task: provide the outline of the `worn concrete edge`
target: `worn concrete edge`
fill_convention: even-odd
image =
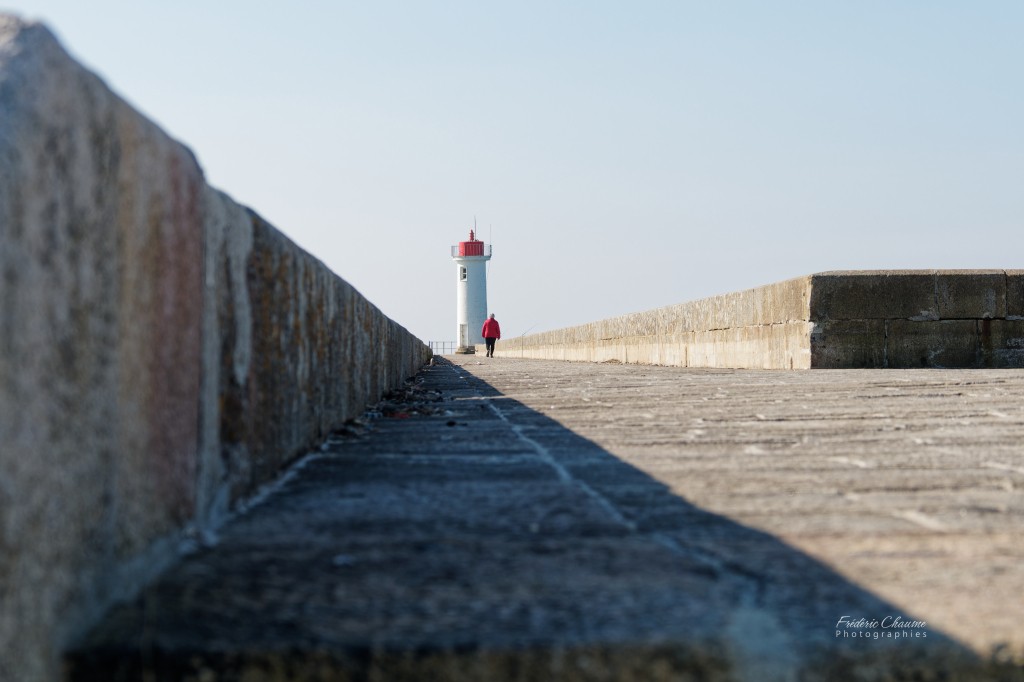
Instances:
[[[133,600],[153,581],[183,558],[203,548],[217,545],[219,529],[238,516],[246,514],[280,489],[309,463],[322,457],[319,447],[328,437],[312,438],[307,445],[285,455],[275,477],[264,481],[241,496],[231,496],[231,483],[223,482],[217,486],[210,505],[201,510],[197,499],[196,513],[186,525],[152,541],[148,547],[117,566],[114,571],[103,577],[101,589],[86,592],[87,597],[103,593],[107,598],[101,601],[91,600],[70,606],[62,618],[61,628],[56,637],[58,648],[63,650],[71,646],[100,621],[115,605]],[[226,191],[207,184],[208,196],[215,196],[230,207],[243,211],[254,223],[259,222],[317,266],[338,279],[347,282],[318,257],[302,248],[294,240],[263,217],[257,210],[238,202]],[[402,332],[413,336],[404,326],[397,323],[353,286],[355,296],[361,297],[373,315],[390,321]],[[386,391],[399,387],[393,383],[369,399],[360,409],[360,413],[373,405]],[[428,346],[420,341],[423,349],[423,365],[428,362],[432,354]],[[196,165],[200,166],[197,155],[185,145],[170,138],[195,159]],[[142,114],[138,114],[150,125],[162,132],[160,128]],[[203,310],[211,308],[207,299]],[[213,346],[204,338],[203,346]],[[212,373],[203,371],[204,380]]]

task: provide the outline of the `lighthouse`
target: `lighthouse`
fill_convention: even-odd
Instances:
[[[487,315],[486,263],[491,257],[491,246],[475,238],[475,230],[470,230],[468,241],[462,241],[451,247],[451,255],[456,264],[457,286],[457,353],[475,353],[475,345],[484,342],[480,332]]]

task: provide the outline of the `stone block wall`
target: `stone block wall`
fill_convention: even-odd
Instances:
[[[811,367],[879,367],[902,368],[937,367],[1024,367],[1024,318],[1020,307],[1024,304],[1024,270],[935,270],[931,271],[854,271],[814,274],[809,314],[814,324],[811,340]]]
[[[384,392],[412,374],[430,357],[427,347],[257,215],[207,185],[195,157],[72,60],[45,27],[0,15],[0,680],[56,680],[61,648],[87,628],[115,599],[126,597],[176,557],[183,539],[209,531],[230,507]]]
[[[985,367],[1024,367],[1024,270],[921,270],[917,271],[849,271],[820,273],[745,291],[618,317],[589,324],[499,341],[496,356],[705,367],[780,369],[833,368]]]

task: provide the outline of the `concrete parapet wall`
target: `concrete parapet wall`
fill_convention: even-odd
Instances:
[[[193,155],[133,109],[69,57],[45,28],[0,15],[0,680],[55,680],[60,650],[117,599],[128,595],[175,556],[183,537],[209,531],[232,504],[272,478],[280,468],[420,367],[430,356],[425,345],[379,311],[349,285],[259,217],[208,186]]]
[[[810,296],[810,278],[802,277],[759,288],[622,316],[579,326],[498,341],[495,356],[601,362],[614,361],[629,363],[700,367],[778,368],[805,368],[810,366],[810,326],[808,319]]]
[[[580,326],[503,340],[497,346],[496,356],[603,362],[607,361],[695,367],[786,369],[871,367],[884,368],[939,367],[1024,367],[1024,270],[953,271],[929,270],[925,271],[852,271],[819,273],[753,289],[609,319]]]

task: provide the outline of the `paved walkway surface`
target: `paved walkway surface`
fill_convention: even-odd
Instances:
[[[334,435],[319,454],[304,459],[265,500],[223,527],[217,544],[190,555],[133,603],[119,608],[67,660],[71,680],[896,680],[1024,680],[1024,372],[976,370],[758,372],[582,364],[468,356],[425,369],[410,390],[381,404],[377,418]]]

